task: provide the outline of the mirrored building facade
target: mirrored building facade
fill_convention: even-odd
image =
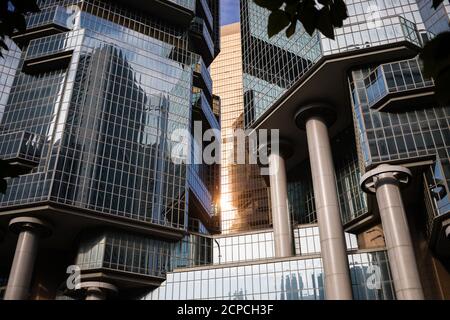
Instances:
[[[383,300],[398,299],[449,299],[449,291],[445,284],[449,279],[448,241],[442,231],[448,221],[448,144],[444,141],[450,137],[448,108],[432,98],[434,81],[423,76],[418,51],[435,28],[448,24],[448,14],[442,14],[445,6],[438,7],[440,23],[432,22],[433,18],[425,18],[423,2],[410,1],[406,4],[392,1],[347,1],[349,17],[341,29],[337,29],[335,41],[328,39],[318,33],[309,36],[300,24],[292,38],[286,38],[283,32],[269,39],[267,35],[267,20],[269,12],[250,1],[242,0],[241,5],[241,53],[232,47],[230,34],[229,52],[217,66],[218,75],[215,84],[234,104],[244,103],[244,114],[237,112],[231,117],[246,129],[279,129],[281,137],[290,143],[294,152],[284,160],[287,170],[286,188],[287,210],[273,209],[281,204],[270,200],[272,221],[279,214],[289,215],[292,234],[286,244],[276,234],[282,232],[274,225],[264,230],[249,231],[213,236],[212,265],[176,269],[158,289],[144,295],[142,299],[217,299],[234,300],[251,299],[298,300],[341,299]],[[400,186],[407,180],[408,186],[401,191],[400,212],[386,210],[377,188],[381,186],[376,180],[369,186],[370,171],[382,164],[391,166],[378,172],[394,172],[392,178],[401,179],[393,185]],[[323,100],[337,113],[337,119],[330,122],[328,143],[319,140],[325,136],[317,135],[310,139],[312,125],[300,117],[331,118]],[[234,93],[234,61],[242,59],[242,78],[243,100]],[[317,165],[328,162],[333,171],[331,183],[336,185],[333,190],[316,180],[326,179],[317,172]],[[413,262],[413,270],[402,269],[417,281],[402,287],[403,275],[398,269],[398,263]],[[405,219],[398,223],[408,231],[392,230],[388,216],[393,213]],[[314,159],[315,150],[310,145],[318,140],[321,145],[329,144],[329,149],[323,147]],[[393,251],[398,245],[391,237],[399,237],[408,250]],[[319,104],[317,109],[326,115],[316,114],[314,105],[302,110],[302,104]],[[291,253],[282,255],[276,248],[285,245]],[[341,285],[337,290],[327,278],[337,275],[335,282]],[[269,183],[269,194],[282,192]],[[406,166],[407,179],[396,171]],[[230,25],[223,28],[226,33],[236,26]]]
[[[96,298],[110,296],[125,296],[142,287],[157,286],[174,267],[202,264],[212,259],[204,248],[211,245],[207,240],[191,235],[190,231],[208,234],[218,231],[218,213],[216,205],[219,165],[190,165],[191,150],[180,162],[176,150],[196,148],[186,140],[180,140],[177,133],[192,134],[194,121],[201,121],[204,129],[220,130],[217,108],[220,102],[213,97],[209,66],[220,49],[218,45],[218,1],[153,1],[141,2],[82,0],[38,0],[40,12],[27,16],[27,30],[15,34],[5,58],[0,64],[2,69],[0,143],[0,157],[19,170],[22,175],[8,180],[8,190],[0,198],[0,226],[5,235],[0,246],[2,278],[9,278],[4,299],[53,298],[58,295]],[[17,241],[32,251],[34,265],[16,265],[20,256],[13,253]],[[66,287],[66,269],[74,264],[81,268],[80,284],[75,288]],[[25,231],[35,237],[27,242],[22,236]]]
[[[449,187],[450,167],[449,158],[450,120],[449,107],[437,100],[434,94],[434,80],[424,76],[418,54],[425,43],[441,32],[450,31],[448,4],[444,3],[434,10],[431,1],[388,1],[382,0],[346,1],[349,16],[342,27],[335,30],[335,39],[329,39],[317,32],[309,35],[299,23],[294,35],[287,39],[284,30],[270,39],[267,35],[267,20],[270,12],[251,1],[242,0],[241,5],[241,30],[242,38],[245,129],[278,129],[285,149],[277,158],[287,170],[270,179],[277,183],[270,186],[270,193],[277,195],[271,203],[273,220],[283,220],[283,226],[274,226],[274,238],[281,248],[276,257],[286,257],[295,254],[291,248],[295,236],[283,237],[285,230],[299,224],[318,223],[324,279],[324,297],[328,299],[349,299],[357,297],[353,285],[354,278],[344,243],[346,232],[356,235],[360,249],[385,248],[391,268],[395,299],[449,299],[448,287],[441,285],[449,281]],[[340,284],[341,292],[336,292],[332,281],[327,282],[327,277]],[[288,208],[283,207],[281,194],[290,199]],[[405,270],[398,267],[403,263],[414,266]],[[411,281],[403,282],[406,273]],[[286,185],[286,192],[279,186]]]
[[[221,132],[222,136],[221,153],[221,233],[232,233],[269,228],[271,224],[270,205],[268,189],[267,185],[260,173],[260,168],[255,164],[249,164],[248,159],[243,163],[238,163],[239,155],[242,149],[239,145],[239,133],[244,131],[244,112],[241,41],[240,24],[237,23],[221,27],[221,51],[211,66],[211,73],[213,81],[213,92],[221,98]],[[247,141],[244,148],[248,155],[249,146]]]
[[[5,62],[4,108],[0,145],[3,158],[26,174],[11,180],[7,193],[0,199],[1,244],[0,289],[8,299],[22,293],[16,276],[34,269],[27,298],[80,299],[125,298],[155,300],[179,299],[294,300],[348,299],[365,300],[450,299],[450,287],[449,108],[434,97],[434,80],[424,77],[418,53],[427,40],[448,29],[449,12],[447,3],[434,10],[430,1],[346,0],[349,17],[331,40],[318,33],[309,36],[300,24],[291,39],[282,34],[267,38],[268,11],[248,0],[241,0],[241,24],[223,28],[219,43],[218,1],[166,1],[151,3],[156,16],[149,16],[123,2],[85,1],[41,1],[42,12],[28,19],[30,33],[18,34]],[[188,165],[172,155],[185,147],[193,160],[199,160],[206,144],[197,140],[189,147],[172,134],[181,130],[192,131],[197,120],[206,128],[278,129],[282,142],[269,165],[286,167],[263,180],[257,166],[242,168],[201,164]],[[14,264],[14,246],[30,235],[39,235],[39,249],[33,269]],[[81,281],[73,291],[66,280],[72,274],[68,266],[80,267]],[[233,149],[237,142],[222,131],[223,152]],[[213,78],[208,69],[221,46],[224,53],[213,66]],[[24,102],[23,97],[44,107],[37,109]]]

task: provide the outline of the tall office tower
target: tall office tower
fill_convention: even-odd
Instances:
[[[204,131],[210,128],[219,129],[219,100],[212,95],[212,85],[208,67],[218,52],[218,0],[149,1],[39,0],[40,12],[26,17],[27,31],[15,34],[5,58],[0,61],[2,76],[0,103],[2,114],[0,125],[0,158],[8,161],[22,175],[8,180],[8,190],[0,198],[0,285],[5,299],[102,299],[106,297],[131,298],[159,285],[173,268],[201,264],[211,261],[210,239],[200,235],[217,232],[218,213],[215,209],[219,171],[217,166],[182,160],[198,157],[202,150],[202,138],[190,145],[180,135],[192,134],[194,121],[201,121]]]
[[[272,154],[273,164],[287,168],[271,177],[271,194],[284,194],[278,199],[300,197],[300,206],[290,205],[301,223],[318,223],[322,253],[325,297],[329,299],[352,299],[351,282],[344,239],[344,231],[358,235],[360,248],[373,246],[370,233],[384,238],[396,299],[421,299],[425,297],[449,297],[448,288],[441,288],[449,279],[449,241],[446,237],[446,229],[450,221],[449,185],[450,177],[450,107],[439,103],[434,96],[434,81],[423,76],[418,54],[425,41],[439,32],[449,30],[448,6],[441,5],[435,12],[430,1],[373,1],[346,1],[349,17],[337,31],[335,40],[328,39],[319,33],[309,36],[301,25],[290,39],[282,33],[268,40],[266,29],[267,11],[250,1],[242,1],[242,24],[244,63],[245,124],[247,128],[261,129],[280,128],[281,146],[293,152]],[[289,256],[292,238],[282,232],[290,227],[286,206],[272,198],[273,219],[282,222],[273,228],[279,257]]]
[[[239,137],[239,131],[243,134],[244,126],[244,109],[242,75],[242,61],[240,27],[239,22],[221,27],[221,51],[211,66],[211,74],[213,81],[213,91],[221,100],[221,130],[222,135],[221,162],[221,219],[222,233],[231,233],[270,228],[270,215],[268,187],[260,173],[260,168],[255,164],[249,164],[249,158],[245,158],[245,163],[238,163],[239,156],[238,152],[243,151],[248,155],[249,144],[245,143],[245,148],[238,149],[243,146],[238,145]]]
[[[250,0],[241,0],[241,24],[244,100],[244,127],[248,129],[280,129],[279,152],[270,154],[270,165],[284,169],[269,177],[273,228],[259,231],[213,236],[213,265],[176,269],[159,288],[145,295],[146,299],[421,299],[450,299],[450,204],[449,197],[450,107],[441,105],[434,97],[434,81],[424,77],[417,56],[420,49],[430,37],[448,28],[449,16],[448,5],[432,10],[430,1],[408,1],[346,0],[349,16],[342,28],[337,29],[334,42],[318,33],[309,36],[300,24],[292,38],[286,38],[283,32],[269,39],[267,35],[267,20],[270,12],[256,5]]]

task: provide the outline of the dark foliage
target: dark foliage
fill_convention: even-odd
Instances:
[[[316,0],[298,0],[252,0],[258,5],[271,11],[268,21],[268,26],[267,33],[270,38],[284,30],[288,38],[295,33],[296,26],[298,21],[302,24],[307,32],[311,35],[317,30],[330,39],[334,39],[334,29],[342,26],[344,20],[348,17],[346,3],[342,0]],[[424,46],[420,56],[424,64],[424,74],[429,77],[433,77],[435,81],[436,97],[441,104],[450,104],[450,32],[445,32],[438,35]],[[430,6],[436,9],[446,0],[430,0]]]

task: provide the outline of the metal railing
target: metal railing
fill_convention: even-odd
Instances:
[[[42,12],[35,13],[26,17],[26,23],[27,29],[32,29],[54,24],[65,28],[69,27],[67,25],[73,13],[69,10],[61,6],[56,6],[40,11]]]
[[[195,16],[191,23],[190,30],[202,36],[212,56],[213,54],[214,56],[214,47],[213,43],[212,38],[205,23],[203,19]]]
[[[450,191],[448,183],[448,177],[445,177],[442,163],[438,160],[423,173],[425,206],[427,220],[425,225],[426,233],[429,238],[432,236],[432,232],[435,219],[444,215],[450,214]]]
[[[376,68],[363,79],[365,87],[365,91],[367,98],[369,107],[373,107],[381,100],[389,94],[430,87],[434,87],[434,81],[430,78],[425,78],[422,73],[420,60],[417,58],[382,64]]]
[[[201,76],[206,86],[206,88],[211,95],[212,92],[213,84],[212,79],[210,73],[206,67],[203,60],[199,55],[198,58],[198,62],[193,65],[193,71]]]
[[[23,131],[8,133],[0,135],[0,157],[5,160],[22,160],[37,163],[40,161],[42,149],[45,141],[43,136],[38,135],[34,133]]]
[[[71,51],[81,44],[84,34],[83,30],[78,30],[49,36],[31,40],[26,52],[25,60],[29,60],[36,59],[43,57]]]
[[[196,106],[200,108],[205,116],[211,127],[211,128],[215,129],[220,130],[220,126],[217,119],[214,114],[211,106],[203,91],[201,91],[197,93],[193,93],[193,106]]]
[[[322,36],[321,41],[323,54],[328,55],[342,53],[350,51],[406,41],[411,43],[419,47],[423,46],[416,24],[400,16],[388,16],[373,22],[374,26],[370,27],[367,22],[344,25],[346,29],[350,28],[352,37],[340,37],[340,29],[337,29],[336,40],[330,40]]]

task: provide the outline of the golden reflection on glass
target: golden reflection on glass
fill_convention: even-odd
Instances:
[[[263,178],[259,174],[259,168],[255,165],[234,164],[237,139],[233,138],[235,130],[244,128],[244,108],[242,74],[242,60],[240,27],[238,22],[221,28],[221,52],[211,66],[211,76],[213,80],[213,93],[221,98],[222,159],[221,166],[221,196],[220,201],[221,207],[222,233],[226,234],[251,230],[269,228],[271,223],[268,188]]]

